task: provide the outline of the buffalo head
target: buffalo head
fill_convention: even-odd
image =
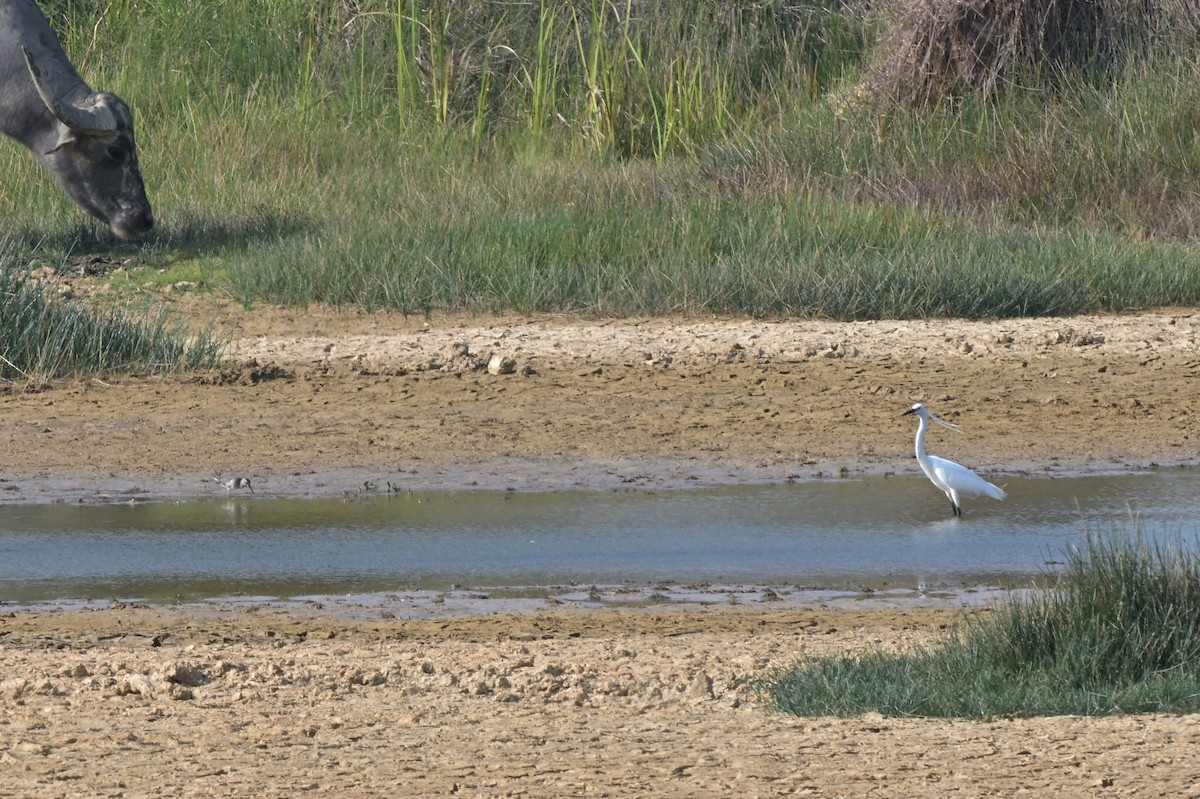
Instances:
[[[37,154],[63,189],[79,206],[104,223],[121,239],[132,239],[150,230],[155,223],[138,165],[131,112],[125,103],[113,94],[93,91],[82,81],[70,66],[53,57],[36,59],[27,47],[23,49],[26,64],[38,95],[56,122],[57,136],[44,139],[50,145]]]

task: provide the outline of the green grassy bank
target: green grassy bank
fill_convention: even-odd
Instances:
[[[902,655],[869,652],[861,656],[811,660],[779,671],[763,688],[767,699],[778,709],[804,716],[852,716],[873,710],[891,716],[943,716],[976,718],[1049,715],[1096,715],[1143,712],[1195,713],[1200,709],[1200,560],[1194,545],[1158,543],[1137,533],[1115,531],[1109,535],[1089,534],[1079,548],[1068,553],[1065,569],[1049,589],[1016,598],[992,612],[974,616],[939,643]]]
[[[1200,50],[1184,24],[1197,13],[1187,4],[1103,4],[1103,19],[1073,19],[1077,4],[1060,0],[1061,28],[1029,30],[1033,4],[1012,4],[1016,20],[943,20],[945,39],[906,2],[600,2],[219,0],[209,3],[60,0],[44,4],[85,77],[129,100],[138,120],[143,170],[160,223],[139,252],[151,268],[187,269],[246,304],[327,302],[421,313],[447,309],[575,312],[602,315],[693,313],[836,318],[1034,315],[1200,303],[1200,264],[1195,241],[1200,212]],[[15,145],[0,148],[0,211],[17,256],[48,259],[117,245],[53,188],[27,153]],[[942,45],[980,28],[970,59]],[[937,62],[940,74],[912,66]]]

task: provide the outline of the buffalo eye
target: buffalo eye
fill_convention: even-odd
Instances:
[[[109,145],[106,150],[107,156],[114,161],[120,163],[124,163],[127,158],[127,150],[121,146],[115,145]]]

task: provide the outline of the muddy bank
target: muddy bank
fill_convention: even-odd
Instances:
[[[834,323],[667,320],[591,322],[554,319],[411,319],[331,313],[239,312],[224,308],[225,324],[236,343],[230,366],[205,375],[163,379],[129,378],[61,384],[31,395],[14,386],[0,401],[7,421],[2,437],[10,456],[0,488],[2,501],[118,499],[223,493],[212,477],[247,476],[265,493],[324,496],[390,484],[403,488],[598,489],[776,481],[834,474],[913,472],[911,420],[898,415],[918,400],[964,428],[929,443],[938,453],[992,474],[1120,470],[1200,462],[1194,432],[1200,320],[1190,311],[1048,320]]]

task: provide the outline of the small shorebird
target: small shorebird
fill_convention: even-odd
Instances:
[[[222,482],[219,478],[213,477],[212,481],[217,483],[225,488],[228,494],[231,491],[245,488],[254,493],[250,480],[243,477],[235,477]]]

